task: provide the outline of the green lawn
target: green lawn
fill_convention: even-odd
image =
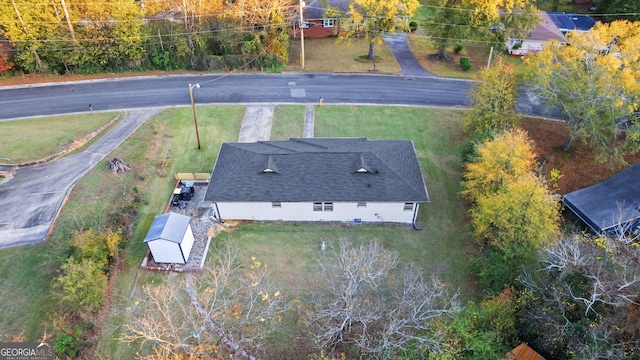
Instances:
[[[118,113],[108,112],[106,113],[97,113],[73,115],[6,121],[0,121],[0,158],[6,158],[10,160],[0,159],[0,163],[5,162],[15,164],[26,161],[41,159],[59,152],[68,148],[74,140],[77,140],[97,129],[112,119]]]
[[[305,106],[279,105],[275,107],[270,138],[272,140],[287,140],[290,138],[298,138],[303,137],[304,124],[306,111]]]
[[[366,73],[373,71],[373,63],[360,61],[355,59],[368,53],[369,43],[363,39],[352,39],[346,42],[333,37],[329,38],[309,39],[305,39],[305,71],[316,72]],[[395,58],[384,42],[375,45],[377,59],[375,68],[377,73],[394,74],[399,73],[401,69]],[[300,41],[293,41],[291,47],[289,64],[285,68],[286,71],[301,71],[300,62]]]
[[[138,218],[131,230],[131,237],[123,243],[125,260],[116,277],[100,339],[96,346],[97,358],[132,358],[139,349],[116,341],[124,323],[130,320],[124,315],[136,288],[142,285],[176,280],[173,276],[138,270],[146,249],[142,241],[154,217],[165,211],[176,172],[210,172],[222,142],[237,140],[244,109],[240,106],[200,106],[198,112],[202,150],[197,150],[191,108],[177,108],[166,110],[147,122],[130,138],[106,158],[121,157],[132,166],[133,172],[117,176],[105,172],[101,163],[88,173],[74,188],[58,219],[52,238],[44,244],[0,250],[0,273],[7,285],[0,293],[0,300],[3,304],[16,303],[14,299],[25,299],[15,306],[5,307],[0,322],[0,328],[9,333],[18,333],[25,328],[30,339],[37,337],[47,320],[47,311],[56,311],[48,302],[49,287],[55,268],[42,268],[44,261],[61,253],[67,238],[78,229],[103,226],[106,218],[120,203],[126,203],[135,189],[141,193]],[[475,286],[471,279],[467,260],[475,250],[466,230],[466,211],[464,203],[458,199],[461,162],[459,144],[462,112],[429,108],[334,106],[315,107],[315,136],[364,136],[374,139],[413,139],[432,203],[422,205],[417,225],[424,230],[418,232],[407,225],[378,225],[350,226],[342,224],[298,223],[243,223],[227,235],[241,246],[240,260],[248,263],[251,256],[255,256],[269,266],[276,287],[293,302],[304,295],[316,275],[313,253],[318,249],[322,240],[331,241],[346,237],[355,241],[376,240],[399,252],[402,263],[416,262],[431,274],[437,274],[454,289],[460,288],[466,298],[475,298]],[[271,139],[283,139],[302,136],[305,106],[276,106]],[[271,346],[282,354],[292,348],[287,339],[296,326],[292,319]]]

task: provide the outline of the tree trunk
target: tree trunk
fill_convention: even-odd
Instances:
[[[571,134],[569,134],[566,141],[565,142],[562,148],[563,153],[564,152],[568,152],[570,150],[570,146],[573,139],[573,138]]]
[[[370,60],[375,60],[375,48],[374,50],[375,41],[370,41],[369,45],[369,49],[368,56],[367,58]]]
[[[440,48],[439,47],[437,54],[436,53],[436,57],[438,60],[442,60],[446,59],[446,56],[445,51],[446,53],[446,48],[444,47]]]

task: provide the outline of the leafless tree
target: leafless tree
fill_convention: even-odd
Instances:
[[[640,342],[640,338],[627,329],[637,329],[639,319],[631,314],[633,309],[637,309],[640,290],[640,269],[636,247],[628,245],[614,237],[593,237],[573,235],[561,238],[556,244],[544,248],[539,255],[542,267],[539,271],[525,274],[520,279],[527,290],[524,294],[526,299],[522,319],[536,330],[540,342],[551,353],[561,348],[591,359],[615,359],[626,350],[637,347]]]
[[[637,243],[640,238],[640,231],[635,228],[638,215],[638,204],[632,204],[632,206],[627,205],[623,202],[621,203],[617,203],[618,210],[619,211],[612,216],[612,223],[616,225],[610,230],[608,235],[616,240],[620,243],[626,245]]]
[[[323,350],[333,354],[349,345],[357,348],[361,356],[369,356],[375,358],[387,358],[408,350],[407,343],[412,342],[431,351],[436,351],[442,342],[443,334],[435,330],[435,323],[458,310],[458,293],[451,295],[446,286],[434,277],[425,278],[420,268],[411,264],[406,266],[399,276],[392,273],[398,264],[398,253],[385,249],[376,242],[353,244],[345,240],[341,240],[317,257],[326,284],[310,300],[313,306],[309,321],[316,340]]]
[[[155,353],[144,357],[182,354],[198,358],[214,358],[231,353],[243,358],[257,359],[262,350],[266,336],[280,323],[280,315],[285,309],[285,303],[279,291],[275,291],[268,279],[266,269],[261,262],[253,258],[250,266],[242,266],[237,259],[238,248],[228,242],[208,258],[208,267],[200,274],[191,273],[186,275],[179,281],[158,286],[145,286],[140,290],[130,308],[132,320],[127,322],[126,331],[121,340],[127,342],[152,343]]]

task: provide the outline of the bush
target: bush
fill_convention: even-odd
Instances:
[[[469,60],[469,58],[463,57],[461,58],[460,59],[460,63],[464,71],[469,71],[467,70],[471,69],[471,64]]]
[[[409,25],[410,31],[411,32],[413,32],[417,30],[418,26],[418,22],[416,21],[410,21]]]
[[[97,311],[106,293],[107,281],[107,277],[103,272],[103,267],[91,259],[79,261],[69,258],[66,264],[61,267],[63,275],[57,278],[54,287],[58,294],[60,302],[78,313],[87,313]]]
[[[465,47],[461,44],[456,44],[458,45],[455,45],[453,50],[455,54],[460,54],[464,48]]]

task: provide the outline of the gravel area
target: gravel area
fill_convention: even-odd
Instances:
[[[179,206],[173,206],[170,202],[167,210],[189,216],[191,217],[191,225],[194,236],[194,243],[188,260],[185,265],[173,264],[155,263],[149,253],[143,262],[142,268],[151,270],[168,271],[197,271],[202,269],[211,238],[209,235],[214,235],[217,231],[217,224],[210,218],[210,208],[201,206],[207,190],[208,182],[194,182],[194,192],[190,201],[180,201]]]

